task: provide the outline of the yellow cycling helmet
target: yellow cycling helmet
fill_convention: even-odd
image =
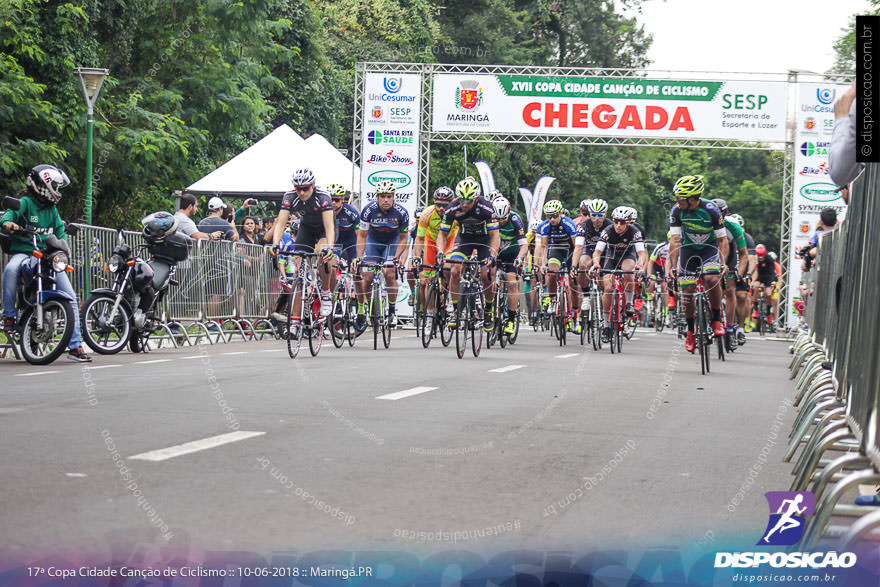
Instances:
[[[700,175],[693,176],[683,176],[677,180],[673,188],[673,194],[676,199],[681,199],[696,196],[700,196],[704,190],[704,178]]]
[[[339,197],[344,198],[346,195],[346,191],[345,187],[339,184],[331,184],[326,188],[329,193],[331,197]]]
[[[468,176],[458,183],[455,190],[456,196],[463,201],[472,201],[481,195],[481,189],[480,185],[474,177]]]
[[[544,204],[543,209],[543,213],[546,215],[552,215],[557,214],[562,212],[563,208],[561,201],[557,200],[550,200]]]

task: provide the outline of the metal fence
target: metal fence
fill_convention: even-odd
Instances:
[[[795,402],[799,409],[786,460],[803,448],[796,462],[792,490],[812,490],[817,500],[816,514],[809,520],[804,545],[809,548],[828,538],[842,538],[839,547],[846,549],[880,525],[880,511],[875,507],[842,503],[844,496],[851,496],[858,484],[880,484],[880,353],[880,249],[880,241],[872,232],[880,218],[880,165],[868,165],[864,174],[854,184],[846,217],[838,229],[824,235],[819,242],[819,253],[812,274],[813,290],[806,307],[807,332],[800,335],[793,346],[792,375],[797,387]],[[851,519],[851,524],[830,526],[831,517]]]

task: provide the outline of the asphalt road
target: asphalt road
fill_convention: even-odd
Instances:
[[[545,334],[523,332],[517,345],[458,360],[452,348],[422,349],[412,331],[397,331],[390,350],[373,351],[370,343],[336,351],[328,341],[318,357],[289,359],[280,340],[153,351],[147,355],[96,356],[91,366],[62,360],[45,368],[0,360],[0,465],[1,469],[0,552],[89,552],[140,536],[210,549],[253,551],[336,548],[421,551],[460,549],[497,551],[502,549],[676,545],[681,549],[713,547],[732,539],[755,543],[768,521],[764,491],[789,489],[791,466],[780,461],[795,412],[787,402],[794,390],[787,377],[788,343],[754,338],[725,363],[713,362],[711,376],[700,376],[698,359],[686,353],[674,335],[640,331],[619,356],[571,345],[561,348]],[[384,396],[417,388],[421,393]]]

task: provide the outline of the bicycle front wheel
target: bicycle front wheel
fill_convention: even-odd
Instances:
[[[468,305],[467,295],[463,295],[459,299],[455,311],[455,321],[456,325],[455,329],[456,351],[458,358],[462,359],[467,348],[467,340],[469,329],[467,322],[469,318],[467,309]]]
[[[326,322],[326,318],[320,315],[320,301],[317,291],[314,290],[310,300],[308,310],[310,314],[309,327],[309,347],[312,356],[317,356],[320,351],[323,342]]]
[[[472,353],[474,357],[478,357],[482,346],[485,315],[483,307],[482,300],[474,293],[469,296],[470,301],[469,320],[469,324],[471,331],[471,341]]]
[[[287,345],[288,353],[291,359],[296,358],[302,345],[303,332],[302,321],[304,313],[304,301],[303,284],[302,280],[298,278],[294,283],[289,296],[287,311],[288,324],[286,334]],[[300,321],[298,324],[291,324],[291,316],[298,316]],[[300,297],[298,305],[296,302],[297,297]]]

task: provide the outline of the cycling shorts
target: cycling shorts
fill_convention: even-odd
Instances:
[[[629,247],[621,257],[617,257],[608,255],[603,255],[601,269],[606,270],[612,270],[619,269],[625,259],[630,259],[637,263],[637,254],[634,247]]]
[[[478,260],[482,261],[488,258],[491,252],[489,247],[490,239],[490,235],[459,235],[454,251],[449,256],[450,260],[463,261],[469,259],[475,249],[477,253]]]
[[[315,252],[315,248],[318,241],[325,237],[326,235],[323,225],[319,227],[310,227],[301,223],[295,238],[294,252]]]
[[[566,246],[549,246],[548,251],[547,264],[555,263],[560,266],[564,266],[571,259],[572,250]]]
[[[397,249],[397,242],[385,243],[373,240],[368,235],[365,248],[363,261],[366,263],[383,263],[393,261],[395,257]]]
[[[679,280],[682,287],[695,286],[700,272],[716,272],[720,271],[720,256],[717,248],[711,247],[707,247],[698,249],[684,246],[679,249]]]

